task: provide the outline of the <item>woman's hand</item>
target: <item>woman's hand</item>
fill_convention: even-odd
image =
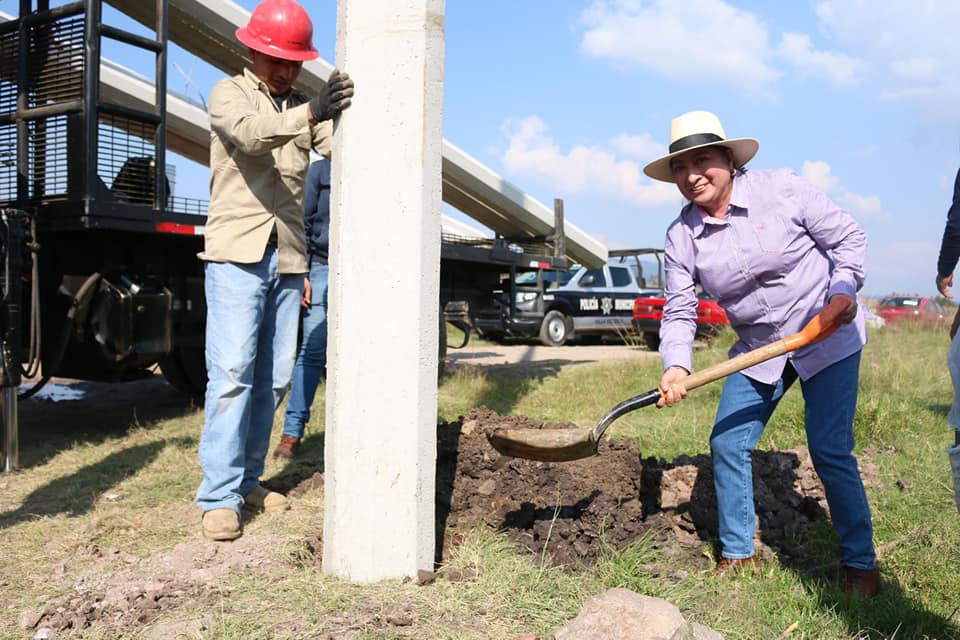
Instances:
[[[833,324],[847,324],[853,321],[857,314],[858,306],[856,300],[849,296],[842,294],[836,294],[829,299],[828,304],[822,311],[821,317],[825,326],[829,326]]]
[[[687,370],[678,366],[671,366],[664,372],[659,385],[662,395],[658,401],[656,407],[661,408],[664,406],[672,406],[678,403],[687,396],[687,390],[681,381],[689,375]]]

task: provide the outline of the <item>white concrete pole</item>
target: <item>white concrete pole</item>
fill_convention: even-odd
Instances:
[[[361,583],[411,576],[434,567],[436,426],[444,24],[444,0],[339,0],[336,54],[337,65],[357,82],[353,105],[342,116],[335,133],[332,168],[331,281],[329,296],[328,378],[326,391],[325,494],[323,572]]]

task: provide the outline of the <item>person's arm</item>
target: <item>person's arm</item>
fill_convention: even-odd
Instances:
[[[936,282],[938,290],[947,298],[952,298],[953,294],[950,290],[953,284],[953,272],[960,258],[960,170],[958,172],[955,180],[953,201],[948,211],[947,219],[941,242],[941,246],[937,266],[937,277]]]
[[[696,331],[696,317],[697,301],[693,269],[694,259],[693,248],[682,222],[678,220],[668,230],[665,246],[665,301],[660,332],[660,351],[663,361],[663,375],[659,386],[666,396],[658,401],[657,406],[672,405],[686,397],[686,390],[682,385],[682,379],[692,371],[692,347]]]
[[[791,187],[793,194],[799,199],[803,215],[803,223],[807,231],[818,245],[829,252],[834,264],[828,288],[828,299],[838,295],[843,295],[855,302],[857,292],[862,288],[865,278],[864,266],[867,244],[867,235],[851,215],[831,201],[824,193],[799,176],[793,174]]]
[[[231,78],[218,83],[210,93],[208,107],[211,129],[225,141],[230,143],[244,153],[253,156],[266,154],[290,141],[297,136],[309,131],[308,115],[309,105],[305,103],[278,113],[273,111],[262,113],[258,111],[256,105],[235,79]]]

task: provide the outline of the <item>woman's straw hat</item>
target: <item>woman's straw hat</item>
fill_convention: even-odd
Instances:
[[[670,165],[671,159],[691,149],[717,145],[731,149],[735,167],[740,168],[753,158],[759,147],[758,141],[752,138],[726,139],[720,120],[715,114],[707,111],[691,111],[671,120],[669,154],[655,160],[644,167],[645,174],[656,180],[673,183],[674,181]]]

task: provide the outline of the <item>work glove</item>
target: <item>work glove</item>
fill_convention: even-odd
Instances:
[[[318,122],[334,118],[342,111],[350,106],[352,97],[354,93],[354,81],[346,74],[334,68],[325,86],[309,103],[310,109],[313,116]]]

